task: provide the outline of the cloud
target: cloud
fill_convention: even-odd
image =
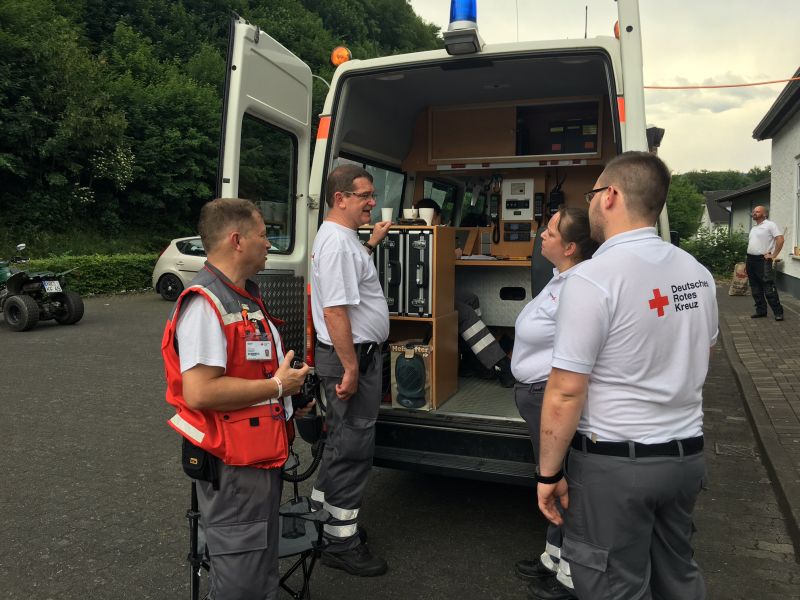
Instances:
[[[753,103],[761,104],[774,100],[782,88],[782,84],[726,88],[675,90],[645,90],[645,101],[648,112],[667,114],[694,113],[706,113],[717,114],[742,108]],[[657,86],[706,86],[743,84],[767,80],[766,75],[744,76],[730,72],[707,77],[699,81],[693,81],[683,77],[675,77],[670,80],[664,80],[648,84]]]

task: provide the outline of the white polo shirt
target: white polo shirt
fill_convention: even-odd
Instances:
[[[762,255],[775,250],[775,237],[783,234],[775,223],[765,218],[760,224],[754,225],[750,231],[747,250],[747,254],[754,255]]]
[[[557,269],[553,269],[553,277],[537,296],[524,307],[516,321],[513,353],[511,363],[511,370],[516,380],[522,383],[533,383],[546,380],[550,373],[556,327],[556,315],[559,296],[566,280],[575,270],[574,266],[560,274]]]
[[[389,336],[389,311],[372,258],[365,250],[360,242],[356,231],[326,220],[321,226],[316,236],[312,252],[311,293],[313,322],[319,341],[328,344],[332,343],[323,315],[323,308],[337,306],[347,306],[354,343],[373,342],[384,342]]]
[[[714,281],[710,273],[686,252],[659,239],[654,228],[643,228],[614,236],[602,244],[591,260],[581,263],[564,285],[559,303],[552,367],[589,375],[588,393],[577,431],[601,441],[628,441],[655,443],[702,435],[702,389],[708,369],[709,349],[716,341],[718,320]]]

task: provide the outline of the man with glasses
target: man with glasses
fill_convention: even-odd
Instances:
[[[317,334],[316,371],[325,392],[327,439],[317,480],[312,491],[312,501],[317,509],[323,507],[332,515],[332,521],[324,526],[326,546],[322,558],[323,564],[360,576],[377,576],[387,572],[387,561],[371,554],[357,523],[374,452],[375,426],[381,399],[382,347],[389,334],[389,310],[370,254],[387,234],[391,221],[377,222],[368,243],[360,244],[357,232],[359,227],[369,224],[376,201],[372,175],[357,165],[345,164],[331,171],[326,184],[327,215],[316,236],[311,257],[311,293],[313,322]]]
[[[784,321],[784,313],[774,281],[774,263],[784,244],[784,237],[776,224],[767,218],[769,214],[767,209],[762,206],[756,206],[753,210],[751,215],[756,224],[750,230],[747,250],[746,267],[750,288],[755,304],[755,312],[750,318],[762,318],[767,316],[767,302],[771,308],[776,321]]]
[[[709,348],[716,342],[718,317],[713,276],[688,253],[660,239],[654,226],[665,203],[671,175],[660,158],[645,152],[626,152],[610,161],[587,197],[592,237],[601,244],[591,260],[582,263],[564,285],[559,301],[552,367],[546,388],[541,420],[540,460],[537,474],[539,507],[550,521],[565,528],[561,554],[568,562],[578,598],[705,598],[705,585],[691,548],[692,512],[704,478],[702,390],[709,364]]]

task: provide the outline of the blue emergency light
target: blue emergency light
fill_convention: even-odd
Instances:
[[[451,0],[450,23],[465,21],[475,24],[477,23],[477,15],[476,6],[477,0]]]
[[[476,0],[451,0],[450,22],[447,30],[443,35],[447,52],[452,55],[472,54],[480,51],[484,44],[478,33]]]

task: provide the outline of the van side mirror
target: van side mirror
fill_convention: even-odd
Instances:
[[[670,233],[670,240],[672,244],[678,247],[680,247],[680,237],[679,233],[675,230],[671,230]]]

